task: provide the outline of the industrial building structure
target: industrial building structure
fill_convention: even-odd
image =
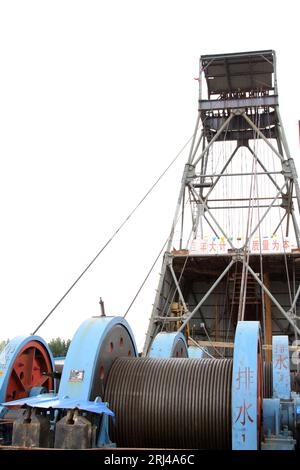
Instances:
[[[300,231],[299,227],[300,191],[295,164],[290,152],[280,116],[275,51],[265,51],[208,55],[200,57],[198,114],[188,159],[185,165],[174,216],[143,351],[139,357],[130,325],[122,318],[102,316],[87,319],[76,331],[62,368],[58,370],[47,345],[39,336],[19,337],[10,342],[0,356],[0,437],[4,446],[81,449],[104,447],[256,450],[261,449],[294,449],[299,445],[300,407],[297,339],[300,332]]]

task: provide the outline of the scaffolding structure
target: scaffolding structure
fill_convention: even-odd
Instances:
[[[300,332],[300,233],[298,224],[300,208],[300,190],[294,161],[290,153],[279,110],[275,51],[261,51],[200,56],[199,103],[196,124],[188,159],[185,165],[173,222],[164,258],[157,292],[144,346],[144,355],[148,351],[154,337],[161,331],[183,331],[191,341],[208,341],[218,355],[231,355],[231,350],[227,346],[233,339],[236,325],[238,320],[257,320],[261,321],[264,343],[270,346],[272,334],[288,334],[292,343]],[[224,344],[223,348],[214,347],[218,344]],[[265,359],[271,360],[268,351]]]

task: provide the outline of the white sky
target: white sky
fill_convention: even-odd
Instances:
[[[299,117],[299,7],[297,1],[220,1],[208,2],[188,0],[31,1],[2,1],[0,5],[0,153],[1,157],[0,200],[1,231],[0,236],[0,339],[30,333],[47,313],[192,134],[197,112],[198,85],[194,78],[198,76],[198,61],[201,54],[267,49],[275,49],[277,53],[280,105],[289,143],[299,171],[298,121]],[[46,340],[58,336],[69,338],[84,319],[99,312],[98,299],[104,297],[107,314],[123,315],[167,236],[171,224],[186,152],[147,201],[39,332]],[[158,280],[160,262],[127,318],[134,331],[139,347],[142,347]]]

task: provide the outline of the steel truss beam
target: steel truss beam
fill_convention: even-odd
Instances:
[[[215,282],[206,293],[199,302],[193,310],[192,312],[188,313],[186,318],[182,324],[178,331],[183,331],[187,324],[210,295],[219,284],[223,278],[231,268],[236,261],[232,259],[231,261]]]
[[[216,219],[212,214],[210,208],[208,207],[206,202],[202,199],[200,195],[197,195],[201,203],[206,211],[210,216],[215,224],[222,234],[225,237],[232,248],[232,249],[236,249],[235,248],[231,241],[226,233],[219,224]],[[190,186],[193,193],[194,189],[192,186],[191,186]]]
[[[246,114],[245,111],[238,110],[236,111],[232,111],[228,118],[224,122],[212,140],[208,144],[194,163],[194,167],[198,163],[209,150],[210,147],[224,129],[229,126],[231,120],[235,115],[239,115],[246,120],[246,121],[252,128],[266,143],[271,149],[280,159],[280,161],[284,161],[284,156],[276,150],[274,146],[270,142],[262,133],[261,131]],[[277,194],[269,206],[260,206],[268,209],[261,218],[259,222],[251,233],[251,234],[247,239],[245,246],[249,241],[261,224],[275,203],[283,193],[284,188],[288,186],[289,180],[287,177],[285,184],[280,188],[272,176],[272,173],[276,174],[277,172],[268,172],[267,170],[254,151],[248,144],[247,147],[250,152],[264,171],[266,176],[268,176],[278,191]],[[224,174],[226,169],[236,153],[239,147],[238,145],[237,145],[212,186],[204,198],[202,199],[200,195],[197,195],[201,202],[212,218],[218,228],[225,237],[228,238],[225,232],[212,215],[210,211],[212,209],[222,209],[216,207],[210,208],[207,204],[211,192],[215,189],[216,185]],[[299,229],[295,230],[297,241],[298,243],[298,237]],[[229,239],[230,246],[234,247]],[[299,202],[300,200],[300,189],[299,191]],[[293,217],[293,222],[295,226],[295,220]],[[245,208],[241,206],[236,208]],[[229,174],[228,176],[233,176]],[[188,185],[192,187],[194,186]]]
[[[261,107],[274,107],[278,104],[278,100],[277,96],[273,95],[272,96],[268,96],[252,98],[248,98],[219,100],[199,100],[199,111],[211,111],[220,110],[237,109],[246,108]]]
[[[264,170],[266,177],[267,175],[277,189],[278,190],[280,190],[280,188],[276,181],[272,177],[271,175],[276,173],[270,172],[269,172],[260,160],[256,154],[250,146],[248,146],[248,149],[252,154],[255,158],[257,162],[261,167]]]
[[[219,136],[228,125],[234,116],[234,115],[232,112],[227,119],[225,121],[212,139],[208,144],[204,150],[202,151],[200,155],[196,160],[192,162],[194,166],[196,166],[213,144],[217,139]]]
[[[272,294],[262,281],[260,279],[247,262],[244,262],[245,266],[248,271],[257,282],[271,300],[273,303],[277,308],[284,316],[297,333],[298,334],[300,334],[300,330],[294,322],[291,314],[290,311],[285,311],[278,301],[277,300]]]
[[[178,293],[184,309],[185,314],[187,311],[188,313],[188,309],[182,293],[180,286],[173,268],[172,264],[172,260],[169,260],[168,266],[170,270],[172,276],[176,287],[176,290]]]
[[[246,270],[250,273],[273,303],[286,319],[295,331],[300,335],[300,330],[296,324],[293,319],[296,315],[292,315],[293,309],[294,310],[300,294],[300,284],[299,286],[293,300],[293,302],[289,310],[285,311],[284,309],[270,291],[260,279],[250,266],[247,261],[244,260],[242,261],[244,269],[243,272],[245,277]],[[169,266],[171,270],[178,291],[182,302],[186,310],[186,315],[181,317],[181,319],[184,319],[183,323],[178,331],[182,331],[186,326],[187,324],[197,312],[215,289],[236,261],[236,259],[232,259],[226,268],[198,303],[191,313],[188,310],[180,288],[174,271],[172,266]],[[243,298],[243,303],[245,307],[245,291],[243,295],[241,290],[241,294]]]
[[[280,190],[275,197],[271,203],[268,207],[268,208],[265,212],[261,217],[259,222],[258,223],[247,238],[243,248],[245,248],[257,230],[260,226],[263,221],[275,203],[279,198],[282,193],[283,189],[286,187],[287,183],[286,181],[283,186],[280,189]]]
[[[233,159],[239,148],[238,145],[234,150],[226,163],[223,167],[219,175],[218,175],[216,180],[215,180],[213,185],[206,195],[205,198],[206,202],[207,201],[209,196],[213,190],[216,186],[221,177],[223,176],[226,169],[230,163]]]
[[[290,152],[279,112],[275,56],[272,52],[274,84],[265,93],[255,89],[245,93],[222,93],[217,97],[209,94],[209,99],[202,99],[202,77],[205,69],[215,60],[208,61],[203,68],[200,59],[199,104],[194,133],[187,161],[184,170],[167,248],[144,349],[146,354],[154,334],[160,329],[156,322],[166,321],[175,322],[179,319],[183,322],[180,331],[184,329],[195,313],[200,311],[203,304],[233,265],[238,261],[243,263],[244,278],[250,275],[254,278],[268,298],[276,307],[296,333],[300,335],[300,330],[297,325],[296,318],[293,314],[300,296],[300,285],[291,301],[291,307],[286,311],[287,306],[283,307],[249,265],[247,246],[249,242],[273,208],[282,208],[276,221],[275,233],[281,226],[288,237],[291,224],[300,249],[300,232],[292,200],[297,199],[297,208],[300,214],[300,190],[297,173]],[[218,237],[224,235],[233,251],[231,261],[199,302],[195,299],[196,306],[190,313],[180,283],[176,276],[170,256],[176,225],[180,217],[180,250],[186,238],[189,234],[187,250],[192,237],[196,238],[199,227],[203,238],[203,222]],[[236,248],[214,214],[224,206],[213,206],[211,196],[216,187],[219,187],[226,177],[251,176],[251,173],[228,173],[228,168],[240,147],[245,147],[260,168],[254,175],[264,176],[272,183],[271,187],[274,194],[270,198],[248,197],[249,206],[226,206],[226,200],[220,198],[226,209],[248,208],[252,207],[254,211],[264,207],[262,215],[258,212],[254,223],[255,227],[246,234],[246,241],[241,249]],[[220,171],[216,174],[208,171],[213,145],[221,140],[225,142],[236,140],[237,144]],[[261,139],[271,150],[274,157],[279,159],[282,171],[268,171],[268,164],[259,158],[259,151],[249,145],[251,139]],[[169,288],[179,296],[185,313],[179,317],[174,318],[170,311],[164,312],[163,301],[168,307],[169,297],[161,300]],[[186,187],[188,188],[192,217],[192,227],[184,231],[187,218],[185,216]],[[242,313],[247,285],[246,280],[240,298],[240,314]],[[276,181],[275,175],[281,175],[280,183]],[[265,204],[257,205],[262,198],[266,200]],[[257,126],[254,121],[258,115],[260,119]],[[197,208],[197,214],[193,210],[193,203]],[[206,178],[211,178],[208,186]],[[227,86],[231,88],[229,79]],[[199,128],[202,120],[202,129]],[[276,318],[271,319],[276,323]]]

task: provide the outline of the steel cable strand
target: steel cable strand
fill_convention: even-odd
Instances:
[[[34,336],[37,332],[54,312],[75,286],[84,275],[95,262],[102,253],[106,248],[113,240],[138,209],[167,172],[179,157],[193,138],[193,136],[191,136],[167,167],[145,194],[135,207],[131,211],[129,214],[118,227],[113,233],[112,235],[106,242],[98,252],[81,273],[71,285],[60,299],[50,311],[44,318],[40,324],[36,327],[32,334]]]
[[[115,430],[116,441],[119,446],[125,445],[133,447],[187,448],[218,449],[230,448],[231,434],[231,395],[232,361],[227,359],[188,359],[118,358],[113,364],[107,382],[104,399],[110,403],[110,407],[115,411],[120,428]],[[128,398],[125,405],[122,397],[117,391],[122,388],[126,389]],[[132,417],[133,413],[139,417]]]

